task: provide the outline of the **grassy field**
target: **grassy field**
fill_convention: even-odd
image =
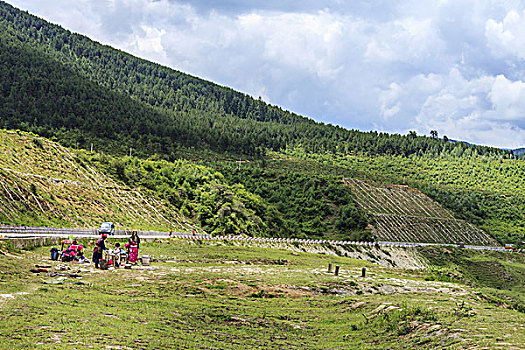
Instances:
[[[150,267],[134,266],[132,270],[98,271],[87,265],[69,265],[72,270],[55,272],[80,275],[83,279],[32,274],[29,270],[36,264],[51,264],[48,258],[49,247],[26,251],[0,254],[0,308],[0,348],[37,348],[154,349],[178,348],[183,349],[354,349],[461,348],[520,349],[525,345],[524,332],[525,314],[513,309],[506,303],[495,302],[480,287],[430,278],[430,270],[410,270],[381,267],[365,261],[322,254],[300,253],[284,250],[232,246],[222,242],[213,244],[173,240],[160,243],[143,243],[142,254],[148,253],[156,259]],[[515,255],[509,264],[523,269],[523,256]],[[339,277],[327,272],[328,263],[340,266]],[[363,266],[367,269],[367,277],[360,277]]]

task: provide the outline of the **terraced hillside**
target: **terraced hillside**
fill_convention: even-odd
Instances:
[[[10,224],[85,227],[96,227],[103,221],[109,220],[117,222],[119,228],[170,229],[189,231],[198,229],[172,206],[150,195],[143,190],[127,188],[118,184],[109,177],[101,173],[60,145],[40,137],[24,133],[1,131],[0,136],[0,222]]]
[[[373,223],[376,240],[385,241],[395,241],[441,243],[454,243],[461,241],[469,244],[494,245],[498,243],[482,230],[462,220],[455,219],[452,213],[419,191],[402,185],[395,185],[377,184],[361,180],[346,178],[344,183],[351,188],[359,205],[365,210]]]

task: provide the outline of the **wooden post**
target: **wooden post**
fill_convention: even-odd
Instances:
[[[335,268],[335,276],[338,276],[339,272],[340,266],[336,265]]]
[[[362,277],[366,277],[366,269],[364,266],[362,269]]]
[[[328,272],[331,273],[332,273],[332,263],[329,263],[328,268]]]

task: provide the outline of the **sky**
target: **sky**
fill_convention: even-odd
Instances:
[[[10,4],[78,33],[138,56],[235,89],[315,120],[365,131],[372,130],[405,134],[412,129],[421,135],[429,135],[430,130],[437,130],[439,135],[478,144],[507,148],[525,147],[525,1],[401,0],[291,0],[287,1],[211,0],[182,1],[165,0],[7,0]]]

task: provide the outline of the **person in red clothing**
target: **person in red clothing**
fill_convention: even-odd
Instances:
[[[137,231],[133,231],[132,235],[129,240],[128,251],[129,251],[128,258],[130,263],[136,263],[138,259],[138,255],[140,242],[140,238],[138,235]]]
[[[107,234],[102,234],[101,238],[98,239],[95,245],[95,247],[93,253],[93,261],[95,264],[95,268],[99,268],[99,262],[102,257],[103,252],[106,250],[105,241],[106,237],[107,239]]]
[[[73,240],[73,241],[69,248],[68,249],[72,252],[70,253],[74,256],[82,255],[83,247],[81,244],[80,246],[76,240]]]

